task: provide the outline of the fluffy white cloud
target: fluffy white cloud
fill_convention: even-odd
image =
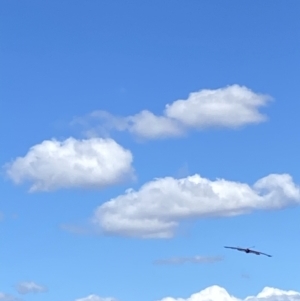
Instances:
[[[27,180],[33,183],[29,191],[47,191],[62,188],[83,187],[96,187],[101,188],[112,185],[133,177],[133,170],[132,165],[133,157],[130,151],[125,149],[121,146],[111,139],[107,139],[95,138],[83,140],[77,140],[71,137],[63,141],[51,140],[46,140],[39,144],[33,146],[24,157],[19,157],[11,163],[6,165],[7,174],[14,182],[18,184]]]
[[[200,256],[196,255],[198,256],[188,257],[176,257],[165,259],[159,259],[154,261],[154,264],[163,265],[172,265],[188,263],[200,263],[198,264],[207,263],[213,263],[218,262],[223,260],[223,258],[221,257],[214,257],[204,256]]]
[[[160,300],[161,301],[221,301],[219,300],[226,301],[300,301],[300,293],[295,291],[285,291],[274,288],[269,287],[265,287],[257,296],[250,296],[244,299],[240,299],[231,295],[223,288],[215,285],[207,288],[186,298],[179,298],[167,297]]]
[[[229,294],[225,289],[219,286],[214,285],[192,295],[186,298],[182,298],[166,297],[162,299],[156,301],[221,301],[219,300],[226,301],[300,301],[300,293],[292,290],[286,291],[275,288],[269,287],[265,287],[260,293],[255,296],[251,296],[241,299]],[[116,299],[110,297],[108,298],[103,298],[96,295],[90,295],[84,298],[74,300],[77,301],[116,301]]]
[[[47,290],[48,289],[44,286],[43,286],[31,281],[32,282],[22,282],[18,284],[17,283],[16,289],[20,294],[37,293],[46,292]]]
[[[102,135],[105,130],[115,129],[119,131],[128,131],[139,137],[150,139],[162,138],[180,136],[186,133],[190,129],[202,129],[215,127],[236,128],[250,124],[256,124],[266,120],[266,116],[259,112],[259,109],[267,104],[271,98],[267,95],[259,94],[255,93],[246,87],[237,85],[233,85],[222,88],[213,90],[205,89],[190,94],[187,99],[174,101],[173,103],[167,104],[162,116],[158,116],[147,110],[144,110],[134,115],[125,117],[114,116],[107,112],[103,111],[95,111],[85,118],[79,118],[74,121],[86,125],[94,120],[100,121],[100,125],[95,126],[91,126],[87,132],[90,134],[100,132]]]
[[[77,301],[117,301],[116,299],[109,297],[103,298],[99,296],[92,294],[94,295],[90,295],[84,298],[78,299],[75,300]]]
[[[176,179],[171,177],[159,178],[145,184],[137,191],[130,189],[124,194],[110,200],[98,207],[95,211],[92,222],[103,231],[107,233],[145,238],[169,238],[173,236],[176,228],[182,219],[199,218],[209,216],[231,216],[249,213],[255,210],[280,209],[290,205],[300,203],[300,188],[293,181],[292,177],[287,174],[272,174],[260,179],[252,186],[242,183],[220,179],[213,181],[196,174],[182,179]]]
[[[191,93],[187,100],[178,100],[169,105],[166,106],[165,115],[175,119],[187,126],[195,128],[220,127],[236,128],[248,124],[255,123],[259,123],[265,120],[267,118],[259,112],[258,109],[266,104],[269,99],[269,96],[254,93],[249,89],[243,86],[235,85],[234,85],[214,90],[205,89],[195,93]]]

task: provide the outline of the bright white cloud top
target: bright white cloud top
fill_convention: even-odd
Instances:
[[[105,297],[105,298],[92,294],[94,295],[90,295],[86,297],[78,299],[75,300],[77,301],[117,301],[116,299],[109,297]]]
[[[16,290],[21,294],[38,293],[46,292],[47,290],[48,289],[44,286],[38,284],[34,282],[21,282],[16,286]]]
[[[158,301],[208,301],[206,300],[213,301],[221,301],[219,300],[226,301],[300,301],[300,293],[295,291],[287,291],[276,289],[277,288],[266,287],[258,294],[255,296],[250,296],[244,299],[240,299],[235,297],[231,295],[223,288],[216,285],[207,288],[199,292],[194,294],[187,298],[179,298],[167,297]]]
[[[293,181],[292,177],[287,174],[271,174],[258,180],[253,186],[243,183],[219,179],[212,181],[197,174],[185,178],[177,179],[170,177],[156,179],[145,184],[137,191],[128,188],[126,193],[108,201],[97,208],[92,219],[93,223],[100,227],[102,231],[113,234],[144,238],[171,238],[179,224],[182,220],[190,218],[199,218],[209,216],[232,216],[244,214],[257,210],[280,209],[290,205],[300,203],[300,188]]]
[[[71,137],[63,141],[51,140],[46,140],[39,144],[33,146],[24,157],[19,157],[10,164],[6,165],[7,175],[17,184],[27,181],[32,182],[30,192],[39,191],[48,191],[63,188],[72,188],[76,187],[87,188],[102,188],[133,178],[134,174],[132,166],[133,157],[130,151],[125,149],[113,140],[109,139],[95,138],[83,140],[77,140]]]
[[[229,294],[225,289],[219,286],[214,285],[192,295],[186,298],[166,297],[160,300],[155,300],[158,301],[219,301],[273,301],[300,301],[300,293],[292,290],[286,291],[275,288],[270,287],[266,287],[259,293],[255,296],[249,296],[244,299],[241,299]],[[99,296],[95,295],[90,295],[84,298],[78,299],[75,301],[117,301],[113,298],[103,298]]]
[[[235,129],[247,125],[260,123],[266,121],[267,117],[258,110],[271,100],[270,96],[256,93],[244,86],[232,85],[223,88],[215,89],[204,89],[190,94],[187,99],[174,101],[173,103],[166,105],[163,115],[158,116],[147,110],[144,110],[134,115],[123,117],[116,116],[104,111],[96,111],[92,113],[86,118],[79,118],[76,122],[85,123],[93,119],[100,120],[100,126],[88,130],[88,133],[106,130],[115,129],[121,131],[127,131],[139,137],[147,139],[154,139],[172,137],[184,135],[190,129],[203,130],[203,129],[219,127]]]

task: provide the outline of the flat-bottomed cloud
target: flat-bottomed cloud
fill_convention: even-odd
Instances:
[[[144,238],[169,238],[173,236],[176,229],[182,220],[192,218],[197,218],[213,216],[226,217],[246,214],[258,210],[274,210],[300,203],[300,188],[293,181],[292,177],[287,174],[271,174],[258,180],[253,186],[243,183],[218,179],[213,181],[196,174],[195,175],[180,179],[169,177],[156,179],[145,184],[137,191],[130,189],[124,194],[110,200],[98,207],[95,211],[92,222],[104,232],[112,234]]]
[[[39,191],[48,191],[63,188],[74,188],[78,187],[85,188],[103,188],[133,178],[134,174],[132,166],[133,157],[130,151],[125,149],[113,140],[111,139],[94,138],[83,140],[77,140],[71,137],[63,141],[51,140],[46,140],[32,147],[24,157],[19,157],[11,163],[6,165],[7,175],[17,184],[27,181],[32,182],[30,192]]]

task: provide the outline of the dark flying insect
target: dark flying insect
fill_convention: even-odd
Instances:
[[[258,255],[264,255],[270,257],[271,257],[273,256],[262,252],[261,252],[253,250],[252,250],[248,248],[232,247],[226,246],[223,248],[235,249],[239,251],[241,251],[247,253],[252,253]]]

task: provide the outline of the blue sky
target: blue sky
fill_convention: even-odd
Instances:
[[[11,1],[3,0],[0,4],[1,71],[0,110],[1,163],[0,200],[0,300],[102,301],[109,297],[122,301],[155,301],[167,297],[187,299],[193,294],[216,284],[240,299],[258,294],[266,286],[283,290],[300,291],[298,278],[300,265],[298,258],[299,248],[300,159],[299,116],[300,36],[299,1],[116,1]],[[270,258],[223,249],[224,245],[253,247],[275,256]],[[169,260],[177,257],[181,264],[154,264],[158,260]],[[214,263],[196,262],[197,255],[209,260]]]

